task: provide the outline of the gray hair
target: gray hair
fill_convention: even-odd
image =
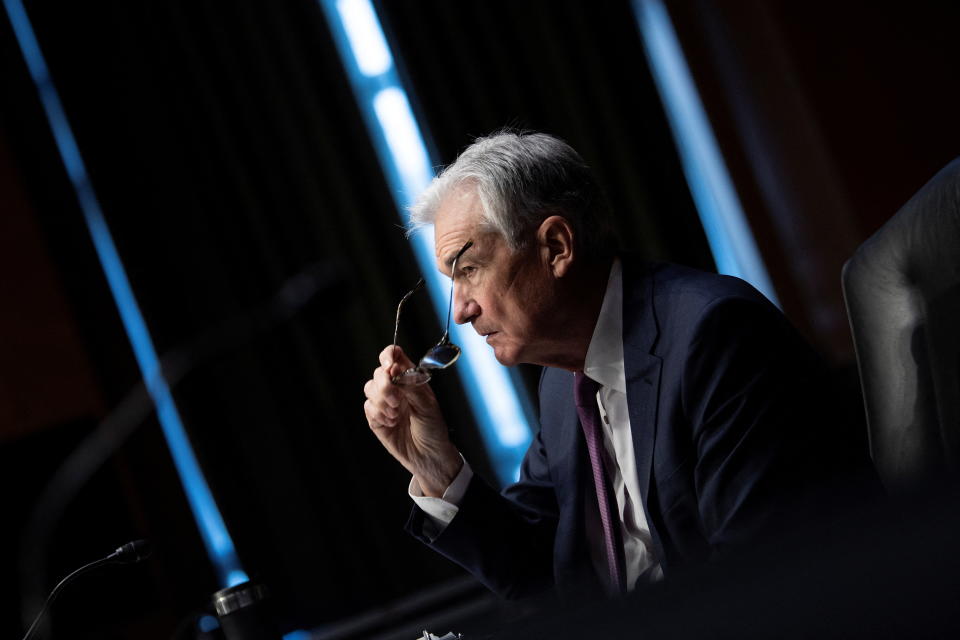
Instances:
[[[585,257],[596,258],[610,256],[615,250],[613,235],[608,226],[606,201],[588,166],[572,147],[558,138],[542,133],[504,130],[475,140],[455,161],[437,176],[410,209],[410,234],[434,222],[438,208],[445,197],[461,185],[475,186],[481,204],[485,227],[502,235],[513,251],[525,248],[532,239],[532,233],[549,215],[562,215],[573,228],[576,244]]]

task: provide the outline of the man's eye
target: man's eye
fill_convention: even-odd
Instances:
[[[476,267],[468,265],[463,267],[462,266],[461,273],[464,275],[469,275],[476,271]]]

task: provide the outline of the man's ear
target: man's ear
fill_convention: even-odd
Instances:
[[[562,277],[568,272],[575,258],[574,235],[571,225],[564,217],[557,215],[551,215],[542,222],[537,231],[537,238],[539,253],[544,263],[551,271],[555,277]]]

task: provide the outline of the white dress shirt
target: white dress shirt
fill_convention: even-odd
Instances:
[[[585,358],[584,373],[601,385],[597,399],[603,426],[604,466],[616,499],[624,548],[627,587],[632,589],[641,575],[647,582],[662,579],[662,570],[653,552],[653,546],[640,492],[627,403],[622,338],[622,269],[619,261],[614,261],[601,309]],[[433,540],[452,521],[458,511],[458,506],[473,474],[465,460],[462,470],[440,498],[425,497],[415,478],[411,479],[409,495],[425,514],[424,533]],[[602,529],[598,517],[587,530],[591,561],[598,575],[606,576],[608,571],[604,548]]]

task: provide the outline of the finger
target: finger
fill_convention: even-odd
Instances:
[[[395,424],[400,414],[400,409],[388,405],[380,398],[376,396],[367,400],[372,408],[376,413],[375,418],[377,422]]]
[[[385,368],[390,369],[397,366],[401,368],[401,371],[405,370],[414,366],[412,361],[408,358],[401,347],[393,345],[389,345],[379,355],[380,364]],[[396,373],[391,374],[396,376]]]
[[[375,388],[374,397],[382,399],[385,404],[393,408],[397,408],[401,405],[404,391],[400,386],[393,384],[391,375],[383,368],[378,368],[375,372],[374,376]]]
[[[369,425],[371,429],[375,429],[382,428],[384,425],[381,419],[381,415],[379,411],[371,400],[367,400],[364,404],[364,412]]]
[[[364,411],[370,426],[373,429],[384,427],[395,427],[398,423],[398,419],[397,415],[391,415],[391,413],[396,414],[395,410],[384,406],[371,399],[364,402]]]
[[[384,402],[382,398],[373,398],[371,401],[373,405],[379,412],[379,421],[388,423],[394,425],[399,417],[401,412],[400,407],[393,407]]]
[[[402,357],[403,351],[401,347],[394,345],[390,345],[383,349],[379,355],[379,361],[382,366],[387,367],[393,364],[397,358]]]
[[[383,395],[379,390],[379,386],[375,379],[370,379],[364,386],[364,393],[367,399],[365,406],[369,405],[379,412],[387,415],[392,418],[398,417],[398,412],[396,408],[389,405],[385,400]]]
[[[382,369],[377,369],[374,373],[374,379],[368,380],[363,389],[365,397],[372,401],[373,406],[377,407],[381,411],[388,408],[392,417],[396,417],[396,409],[400,404],[400,400],[393,400],[387,401],[386,397],[396,394],[395,385],[389,384],[389,381]]]
[[[395,424],[397,419],[407,410],[407,404],[404,394],[404,390],[393,384],[383,369],[378,369],[375,373],[371,392],[368,396],[376,409],[380,411],[383,420]]]
[[[368,399],[364,403],[363,407],[365,416],[369,426],[373,429],[379,424],[377,420],[377,411],[374,407],[372,401]]]

